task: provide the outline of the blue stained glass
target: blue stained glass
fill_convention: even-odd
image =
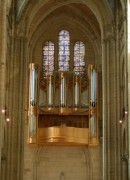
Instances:
[[[85,68],[85,46],[83,42],[79,41],[78,40],[75,44],[74,49],[74,68],[75,74],[82,74],[84,72]]]
[[[46,41],[44,46],[43,47],[43,75],[45,76],[52,75],[54,70],[54,43],[50,41]]]
[[[59,51],[58,60],[59,64],[58,62],[59,70],[62,71],[68,71],[69,69],[70,52],[70,36],[68,31],[64,30],[62,30],[61,32],[60,30],[59,37]]]
[[[65,30],[61,30],[63,31],[60,31],[59,36],[59,40],[65,39],[65,40],[69,41],[70,37],[69,39],[69,32]]]

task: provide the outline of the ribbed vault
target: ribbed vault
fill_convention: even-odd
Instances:
[[[107,6],[108,5],[105,1],[101,2],[96,0],[92,1],[88,0],[89,1],[84,0],[78,1],[80,0],[72,0],[66,1],[60,0],[42,1],[38,0],[37,2],[28,2],[28,6],[25,7],[23,11],[23,15],[21,12],[21,18],[23,18],[23,20],[26,26],[26,33],[32,35],[36,28],[46,19],[53,15],[54,17],[58,17],[61,13],[65,13],[69,16],[78,21],[82,19],[83,20],[89,24],[89,28],[93,29],[94,33],[98,36],[101,34],[103,26],[108,25],[106,24],[111,24],[112,19],[111,18],[111,12],[109,12],[109,10]]]
[[[90,1],[92,0],[65,0],[67,1],[59,0],[45,0],[43,1],[37,0],[37,2],[30,2],[26,3],[26,5],[23,11],[23,13],[19,14],[19,18],[17,16],[17,19],[19,19],[18,25],[18,34],[20,34],[27,37],[28,41],[29,44],[31,48],[30,50],[33,51],[33,48],[39,39],[40,38],[50,29],[57,30],[61,28],[59,27],[67,29],[71,31],[80,31],[83,35],[84,36],[89,39],[89,40],[93,46],[95,53],[97,57],[101,55],[101,41],[106,34],[104,34],[104,30],[108,29],[107,25],[108,26],[111,26],[112,19],[111,12],[109,12],[109,10],[107,2],[101,0],[101,2],[96,0]],[[112,31],[110,28],[108,32]]]

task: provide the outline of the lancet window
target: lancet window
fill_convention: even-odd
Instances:
[[[83,42],[79,41],[78,40],[75,44],[74,49],[74,70],[75,74],[78,74],[76,75],[81,74],[85,71],[85,46]]]
[[[43,47],[43,76],[48,76],[53,74],[54,68],[54,43],[50,41],[46,41],[44,46]]]
[[[69,69],[70,53],[70,36],[68,31],[64,30],[62,30],[61,32],[60,30],[59,37],[59,51],[58,58],[58,62],[59,68],[58,66],[59,71],[68,71]]]
[[[58,71],[70,71],[68,70],[74,71],[76,75],[80,75],[84,73],[85,69],[85,44],[81,41],[77,41],[74,46],[73,51],[71,54],[70,51],[70,33],[66,30],[61,30],[58,35],[58,52],[57,56],[58,60]],[[54,52],[55,54],[54,43],[51,41],[46,41],[43,47],[43,76],[49,76],[53,74],[54,70]],[[71,64],[74,64],[73,69],[70,69],[70,59],[72,59],[73,63]],[[73,53],[73,57],[70,58],[70,54],[72,55]]]

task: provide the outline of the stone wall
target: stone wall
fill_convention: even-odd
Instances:
[[[78,147],[55,147],[51,146],[53,147],[39,147],[34,149],[32,148],[26,147],[25,157],[24,174],[24,180],[40,180],[44,179],[49,180],[59,180],[63,179],[70,180],[76,179],[74,180],[101,180],[102,178],[102,161],[100,157],[101,153],[101,148],[100,146],[96,148]]]

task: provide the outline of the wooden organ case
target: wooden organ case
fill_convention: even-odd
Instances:
[[[73,72],[67,71],[63,71],[55,72],[51,75],[44,77],[40,77],[39,69],[37,64],[31,63],[29,66],[30,71],[29,80],[29,100],[28,123],[28,139],[27,137],[28,144],[39,145],[85,145],[94,146],[98,144],[98,94],[97,90],[98,82],[98,76],[95,64],[89,64],[85,73],[81,75],[77,75]]]

